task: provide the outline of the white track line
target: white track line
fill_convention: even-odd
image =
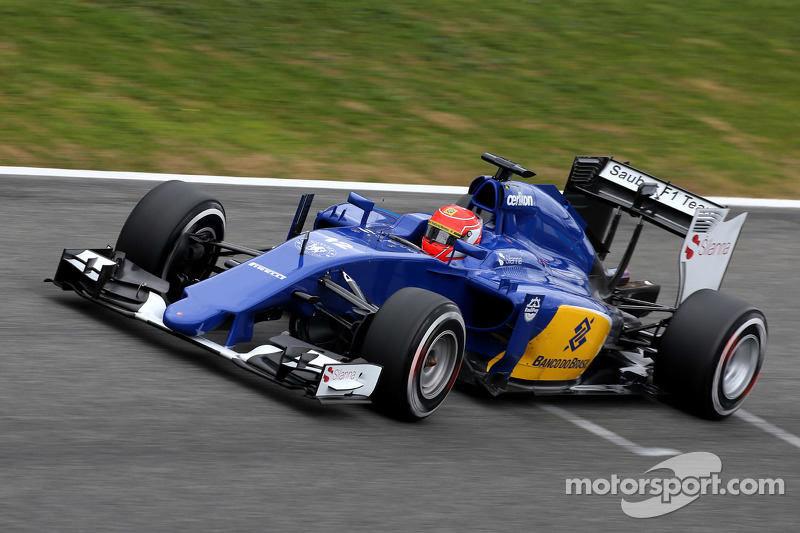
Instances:
[[[309,189],[360,190],[461,195],[467,193],[468,186],[445,186],[359,182],[248,177],[236,177],[148,173],[113,171],[103,171],[14,167],[0,167],[0,177],[63,178],[154,181],[180,180],[193,183],[231,185],[299,188]]]
[[[782,440],[799,449],[800,449],[800,437],[790,433],[775,425],[745,410],[740,409],[733,414],[740,418],[766,432]]]
[[[339,181],[267,178],[249,177],[236,177],[148,173],[117,171],[105,171],[16,167],[0,167],[0,177],[64,178],[157,181],[179,180],[196,183],[232,185],[281,187],[312,189],[351,190],[418,193],[433,194],[460,195],[467,193],[467,186],[447,186]],[[716,203],[732,207],[755,207],[800,209],[800,200],[723,197],[709,197],[708,199]]]
[[[644,447],[637,444],[597,424],[554,405],[545,403],[535,403],[539,408],[561,418],[633,453],[642,456],[668,456],[679,455],[681,452],[676,449]]]

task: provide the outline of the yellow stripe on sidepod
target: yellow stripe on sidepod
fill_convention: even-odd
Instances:
[[[511,377],[531,381],[544,381],[573,380],[580,376],[600,350],[610,330],[611,322],[608,316],[589,309],[563,305],[558,310],[548,326],[529,342],[525,352],[511,373]],[[504,356],[504,351],[488,363],[487,371]]]

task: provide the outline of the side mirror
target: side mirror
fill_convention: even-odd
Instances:
[[[454,251],[459,252],[471,257],[481,260],[485,259],[489,253],[487,249],[470,244],[460,239],[457,239],[454,244]]]

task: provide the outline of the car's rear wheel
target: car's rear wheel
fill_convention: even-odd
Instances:
[[[463,318],[457,306],[450,300],[438,294],[418,288],[404,288],[392,295],[378,311],[368,328],[362,347],[362,357],[384,367],[373,400],[376,407],[400,419],[417,420],[429,416],[441,405],[454,385],[462,362],[466,336]]]
[[[186,286],[209,276],[217,259],[214,247],[206,242],[223,240],[226,223],[224,210],[220,202],[206,192],[192,184],[179,181],[169,181],[159,185],[147,193],[132,210],[121,231],[116,244],[116,250],[125,252],[127,258],[140,267],[170,283],[167,300],[174,301],[180,298]]]
[[[691,295],[676,311],[660,341],[659,351],[654,370],[655,385],[668,394],[667,398],[681,408],[703,417],[717,420],[727,417],[738,409],[755,384],[765,357],[767,337],[767,325],[763,313],[745,301],[721,292],[705,289]]]

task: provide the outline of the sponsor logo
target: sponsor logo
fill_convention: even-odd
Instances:
[[[523,261],[521,257],[517,256],[508,256],[500,252],[498,255],[499,266],[512,265],[522,265]]]
[[[356,380],[358,376],[358,372],[354,370],[350,370],[334,367],[328,366],[323,377],[324,382],[327,383],[331,381]]]
[[[458,238],[462,238],[462,234],[457,231],[442,224],[433,220],[429,220],[428,224],[431,226],[441,230],[445,232]]]
[[[621,509],[627,515],[634,518],[653,518],[679,510],[705,495],[724,496],[781,495],[785,495],[785,481],[781,478],[733,478],[725,481],[720,477],[722,462],[718,455],[708,452],[692,452],[676,456],[663,461],[647,470],[644,475],[620,478],[616,473],[609,478],[566,478],[566,495],[623,495],[620,502]],[[670,473],[659,475],[659,471]]]
[[[700,235],[695,234],[692,238],[690,242],[685,249],[685,255],[687,260],[691,259],[696,254],[699,256],[713,256],[728,255],[732,248],[732,241],[720,242],[716,242],[706,237],[701,240]]]
[[[254,262],[250,262],[248,265],[260,271],[270,275],[280,280],[285,280],[286,276],[275,271],[269,268]]]
[[[611,162],[601,171],[600,175],[630,190],[636,190],[642,183],[652,183],[656,185],[657,191],[652,197],[661,203],[688,214],[693,215],[696,209],[706,207],[701,198],[685,191],[679,189],[645,174],[638,172],[631,168]]]
[[[534,198],[530,195],[525,195],[520,192],[516,194],[507,196],[506,199],[506,205],[511,206],[523,206],[528,207],[534,205]]]
[[[651,183],[655,180],[645,178],[642,174],[636,172],[631,169],[617,165],[613,165],[610,170],[609,175],[616,177],[620,180],[632,184],[636,188],[645,183]]]
[[[531,364],[534,367],[554,369],[584,369],[591,361],[591,359],[582,359],[574,358],[570,359],[550,358],[546,358],[540,354]]]
[[[526,322],[530,322],[534,320],[540,310],[542,297],[540,296],[533,296],[526,306],[524,310],[524,318]]]
[[[318,257],[332,257],[336,255],[336,250],[332,247],[326,244],[315,241],[309,240],[306,245],[304,252],[307,255]],[[303,239],[295,240],[295,246],[299,251],[302,247],[302,243]]]
[[[568,346],[564,348],[564,352],[569,347],[573,352],[586,342],[586,337],[591,329],[591,324],[594,320],[593,317],[591,321],[585,318],[573,329],[576,333],[570,340]]]

